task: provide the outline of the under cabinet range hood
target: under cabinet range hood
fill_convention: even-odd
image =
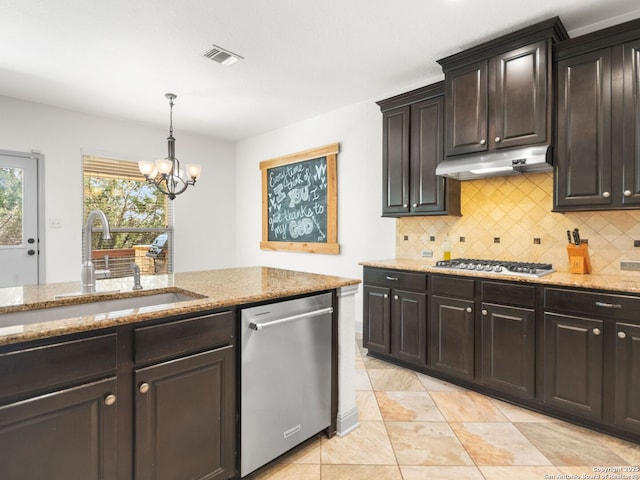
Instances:
[[[438,164],[435,175],[453,178],[459,180],[470,180],[496,176],[506,176],[527,173],[545,172],[553,170],[551,150],[550,145],[545,144],[515,149],[480,153],[447,158]]]

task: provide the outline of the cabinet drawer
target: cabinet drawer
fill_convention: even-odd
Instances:
[[[591,292],[583,292],[563,289],[549,288],[545,288],[544,303],[545,309],[559,310],[573,313],[589,315],[619,320],[638,321],[638,313],[640,310],[640,297],[624,295],[606,294]]]
[[[0,354],[0,398],[15,398],[28,392],[45,392],[55,387],[101,377],[115,372],[117,367],[117,340],[116,333],[94,337],[60,342]]]
[[[398,288],[427,291],[427,274],[413,273],[395,270],[386,270],[365,268],[363,277],[364,283],[371,284],[377,284],[387,286],[393,288]]]
[[[475,280],[459,278],[448,276],[432,276],[431,285],[431,293],[449,296],[468,298],[473,298],[475,295]]]
[[[195,317],[177,321],[137,328],[134,331],[134,363],[141,363],[179,356],[190,353],[232,344],[234,336],[234,319],[231,310],[219,313]]]
[[[481,286],[481,294],[483,302],[518,305],[530,307],[535,307],[535,287],[530,285],[521,285],[498,282],[482,281]]]

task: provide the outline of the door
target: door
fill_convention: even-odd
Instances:
[[[623,428],[640,434],[640,326],[622,323],[616,323],[616,347],[615,351],[616,361],[615,388],[615,424]]]
[[[429,351],[431,367],[435,370],[468,380],[474,380],[474,340],[475,336],[474,329],[474,301],[433,296],[431,296],[431,310],[429,336]]]
[[[488,60],[483,61],[446,72],[445,79],[446,119],[446,155],[448,156],[487,151],[487,144],[488,122]]]
[[[364,305],[363,346],[371,351],[386,354],[390,354],[390,288],[373,286],[364,284]]]
[[[38,270],[39,247],[38,238],[37,158],[8,153],[0,152],[0,287],[7,287],[23,285],[34,285],[39,283]]]
[[[383,215],[390,214],[407,213],[409,209],[409,191],[410,165],[409,150],[410,106],[389,110],[383,114]]]
[[[603,321],[556,314],[545,313],[545,343],[544,400],[546,404],[580,416],[596,419],[602,419],[603,375]]]
[[[0,478],[4,479],[91,480],[117,479],[116,416],[117,406],[115,377],[68,389],[58,391],[0,407]]]
[[[523,398],[534,398],[535,369],[534,330],[535,311],[530,309],[483,303],[482,308],[482,380],[484,384],[504,392],[513,394]]]
[[[640,39],[624,45],[624,69],[623,134],[622,169],[622,205],[640,205]]]
[[[232,346],[210,351],[135,370],[135,480],[166,480],[231,478],[235,469],[235,394],[234,351]]]
[[[547,39],[546,40],[499,55],[495,59],[495,68],[496,88],[493,119],[495,127],[495,135],[489,139],[490,144],[494,141],[496,149],[546,142],[547,136]]]
[[[392,313],[392,355],[399,360],[406,361],[419,366],[426,366],[426,330],[427,318],[426,314],[427,298],[426,293],[421,293],[394,289],[393,294]]]
[[[600,51],[592,52],[560,61],[557,68],[558,86],[556,169],[555,176],[555,206],[557,210],[588,209],[594,206],[610,206],[612,202],[611,131],[611,98],[612,94],[611,73],[611,51],[606,49]]]

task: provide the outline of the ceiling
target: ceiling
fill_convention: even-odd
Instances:
[[[108,117],[161,126],[168,126],[168,102],[163,95],[167,92],[178,94],[173,112],[176,135],[185,130],[231,141],[247,138],[357,102],[378,100],[443,78],[436,60],[487,40],[558,14],[569,31],[583,32],[640,17],[637,0],[394,0],[64,0],[0,0],[0,95]],[[245,58],[228,68],[202,56],[214,43]]]

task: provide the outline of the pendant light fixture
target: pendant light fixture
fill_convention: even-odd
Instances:
[[[149,183],[153,185],[161,192],[166,195],[172,200],[178,195],[184,192],[190,184],[194,186],[201,173],[201,165],[197,164],[186,164],[186,172],[181,169],[179,160],[175,156],[175,141],[173,134],[172,115],[174,100],[177,96],[171,93],[166,93],[165,96],[169,101],[170,109],[170,127],[168,140],[168,157],[164,159],[154,161],[142,161],[138,162],[139,169]]]

